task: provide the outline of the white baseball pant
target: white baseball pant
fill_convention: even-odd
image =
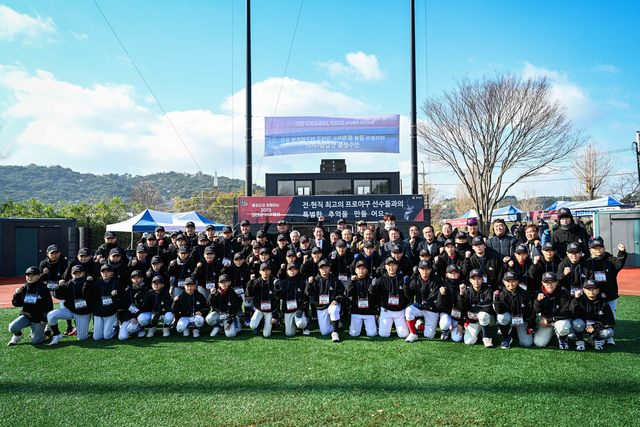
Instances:
[[[88,339],[88,331],[91,318],[90,314],[81,315],[75,314],[64,306],[56,310],[53,310],[47,314],[47,321],[50,325],[54,325],[58,323],[58,320],[74,320],[76,327],[77,335],[77,339],[81,341]]]
[[[511,327],[516,329],[520,345],[526,347],[530,347],[533,343],[533,339],[531,334],[527,334],[527,326],[524,322],[523,324],[513,326]],[[502,314],[497,314],[497,324],[499,325],[506,326],[511,325],[512,318],[511,314],[507,312]]]
[[[405,316],[405,310],[393,311],[383,308],[382,308],[380,313],[379,322],[379,335],[386,338],[390,336],[392,327],[395,323],[396,333],[399,338],[405,338],[409,335],[409,331]]]
[[[176,331],[180,333],[184,332],[190,325],[197,329],[204,325],[205,320],[202,316],[198,315],[192,316],[184,316],[179,319],[176,326]]]
[[[557,320],[553,322],[552,326],[538,326],[534,334],[533,340],[536,347],[546,347],[555,333],[557,336],[564,337],[568,336],[571,331],[572,325],[571,320],[568,319],[564,320]]]
[[[596,339],[605,340],[613,337],[615,331],[611,328],[599,330],[595,336]],[[582,319],[573,319],[572,326],[573,330],[577,333],[584,333],[587,323]]]
[[[367,315],[351,314],[351,322],[350,326],[349,331],[350,336],[356,337],[360,336],[362,329],[363,323],[365,328],[366,334],[369,337],[375,337],[377,334],[377,328],[375,319],[375,315]]]
[[[120,341],[124,341],[128,339],[131,334],[135,334],[140,331],[141,327],[139,323],[135,317],[131,319],[121,323],[119,331],[118,338]]]
[[[151,324],[153,317],[154,313],[150,312],[142,312],[137,319],[141,327],[145,327]],[[164,327],[170,327],[174,320],[174,314],[171,312],[166,312],[165,314],[160,316],[160,320],[162,320]]]
[[[308,321],[304,314],[299,318],[296,317],[296,313],[294,312],[292,313],[284,313],[284,317],[285,333],[286,336],[295,336],[296,330],[299,329],[303,329],[307,327]]]
[[[114,327],[116,323],[118,315],[114,314],[110,316],[94,316],[93,325],[93,337],[94,341],[98,341],[103,339],[107,340],[113,338],[115,334]]]
[[[329,335],[333,331],[331,321],[340,321],[340,316],[341,304],[336,304],[334,305],[330,305],[324,309],[317,309],[318,325],[322,336]]]
[[[494,317],[490,314],[485,312],[478,312],[478,322],[470,322],[465,329],[465,332],[463,337],[464,343],[468,345],[472,345],[476,343],[481,330],[481,326],[489,326],[494,325],[495,321]]]
[[[45,331],[45,323],[32,322],[30,319],[23,315],[20,315],[13,321],[9,325],[9,332],[15,335],[21,333],[22,329],[30,326],[32,333],[32,337],[31,344],[38,344],[43,342],[45,338],[44,329]]]
[[[451,317],[446,313],[439,313],[426,310],[421,310],[417,305],[409,305],[405,310],[405,316],[407,320],[414,320],[418,317],[423,317],[425,322],[424,337],[431,339],[435,337],[437,327],[439,326],[442,331],[450,329],[451,325]]]
[[[250,328],[254,330],[258,328],[261,321],[264,317],[263,333],[263,337],[268,337],[271,335],[272,327],[272,320],[273,314],[270,312],[263,312],[256,309],[253,314],[250,321]]]

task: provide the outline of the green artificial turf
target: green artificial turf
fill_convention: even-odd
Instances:
[[[79,343],[67,336],[58,347],[32,346],[24,338],[17,347],[6,347],[10,336],[6,327],[18,312],[14,309],[0,310],[0,367],[0,419],[2,425],[108,425],[169,426],[192,425],[307,425],[330,424],[380,425],[576,425],[638,425],[640,421],[640,346],[640,297],[620,297],[615,348],[608,347],[605,352],[560,352],[555,346],[545,349],[525,349],[515,346],[507,351],[423,339],[410,345],[399,339],[348,339],[343,331],[343,342],[335,345],[315,332],[309,337],[284,338],[278,331],[268,340],[245,331],[235,339],[211,338],[205,332],[200,339],[182,337],[133,339],[128,342]]]

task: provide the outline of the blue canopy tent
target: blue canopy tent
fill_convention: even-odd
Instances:
[[[153,232],[157,226],[163,226],[167,232],[184,230],[185,226],[188,221],[194,222],[197,231],[204,231],[208,225],[213,225],[216,231],[221,231],[225,225],[218,223],[203,216],[195,211],[182,212],[176,213],[164,212],[147,209],[142,212],[125,221],[107,225],[106,230],[117,232]]]
[[[492,220],[498,219],[502,219],[506,221],[517,221],[521,219],[521,215],[525,212],[517,208],[512,205],[509,205],[504,207],[496,209],[492,212]]]
[[[561,208],[569,208],[575,216],[587,216],[592,215],[595,211],[606,210],[619,210],[627,206],[623,203],[610,196],[606,196],[594,200],[573,202],[567,201],[557,201],[545,209],[545,211],[556,211]]]

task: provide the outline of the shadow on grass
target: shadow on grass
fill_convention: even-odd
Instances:
[[[39,345],[35,347],[44,351],[52,351],[59,347],[76,346],[82,348],[102,350],[113,350],[121,346],[150,347],[156,347],[163,346],[168,343],[183,343],[187,342],[216,344],[216,342],[229,341],[243,342],[256,340],[279,341],[291,341],[315,339],[332,345],[330,335],[322,336],[318,330],[312,330],[311,336],[303,336],[299,330],[294,337],[287,337],[282,329],[275,329],[270,337],[264,338],[261,333],[256,335],[249,329],[243,329],[240,334],[233,338],[229,338],[221,334],[216,337],[209,337],[210,327],[203,327],[201,337],[197,338],[182,336],[172,329],[172,335],[168,337],[163,337],[159,334],[152,338],[140,338],[134,337],[124,341],[119,341],[116,336],[112,339],[95,342],[90,338],[86,341],[79,341],[74,338],[67,337],[57,346]],[[640,329],[640,321],[624,320],[619,320],[616,325],[616,346],[606,346],[604,353],[617,353],[640,354],[640,341],[636,335]],[[404,341],[393,332],[389,338],[375,337],[367,337],[363,335],[359,337],[351,337],[344,327],[340,332],[341,342],[352,341],[381,342],[382,343],[396,341]],[[437,338],[439,334],[433,339],[427,339],[420,336],[420,340],[410,346],[419,347],[423,345],[451,344]],[[545,349],[560,351],[554,338]],[[494,346],[498,347],[501,337],[494,332],[492,335]],[[518,347],[517,335],[514,335],[513,347]],[[462,343],[458,343],[461,353],[467,346]],[[575,344],[571,342],[571,351],[575,351]],[[476,346],[481,346],[481,340],[477,340]],[[532,347],[530,351],[535,351],[537,347]],[[588,345],[588,351],[593,351]],[[495,351],[495,348],[487,350]]]
[[[323,393],[407,394],[433,394],[444,395],[489,393],[493,395],[530,395],[545,394],[580,395],[606,397],[636,396],[640,386],[640,381],[586,381],[574,384],[546,382],[519,382],[515,384],[502,384],[498,387],[492,383],[463,384],[459,383],[444,384],[434,383],[409,384],[366,381],[362,382],[330,383],[306,382],[302,384],[293,384],[286,382],[266,382],[236,383],[231,380],[223,380],[217,381],[205,380],[197,383],[163,383],[153,384],[135,383],[135,390],[138,395],[148,394],[166,396],[168,392],[181,394],[206,395],[213,391],[231,393],[267,393],[278,394],[283,393],[306,394]],[[108,393],[121,393],[126,384],[104,382],[79,382],[71,385],[67,383],[26,384],[16,381],[0,383],[0,393],[23,394],[31,394],[35,393],[51,395],[61,393],[68,395],[92,395]]]

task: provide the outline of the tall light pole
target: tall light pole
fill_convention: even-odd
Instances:
[[[633,145],[636,153],[637,168],[638,178],[638,184],[640,189],[640,131],[636,131],[636,138],[634,143],[633,141]]]
[[[246,132],[245,136],[246,140],[246,181],[245,196],[252,196],[252,103],[251,96],[252,88],[251,65],[251,29],[250,6],[250,0],[246,0]]]
[[[410,13],[411,17],[410,30],[411,34],[410,37],[411,41],[410,45],[411,55],[411,122],[410,138],[411,152],[412,194],[416,195],[419,194],[418,179],[418,163],[417,136],[417,123],[416,112],[417,108],[416,95],[416,64],[415,41],[415,0],[411,0],[410,5]]]

